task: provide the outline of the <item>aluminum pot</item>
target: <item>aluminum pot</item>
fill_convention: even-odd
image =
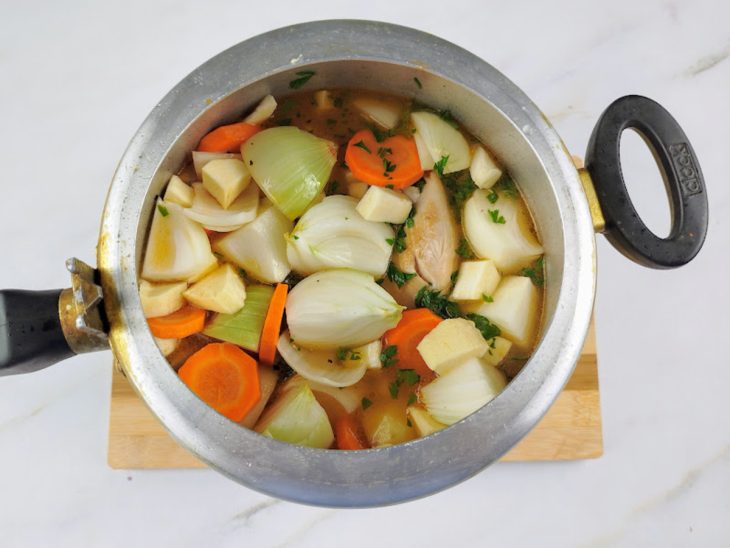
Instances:
[[[219,472],[255,490],[290,501],[337,507],[364,507],[397,503],[434,493],[468,478],[502,456],[540,420],[571,375],[586,335],[594,302],[596,275],[595,232],[602,232],[627,256],[650,267],[669,268],[689,262],[700,249],[707,229],[707,200],[699,165],[688,140],[676,122],[660,105],[637,95],[619,99],[602,114],[588,145],[585,170],[576,170],[567,149],[543,114],[517,86],[489,64],[455,45],[419,31],[383,23],[360,21],[321,21],[282,28],[245,41],[212,58],[181,81],[157,105],[134,136],[114,175],[103,215],[96,269],[71,259],[72,289],[44,292],[0,291],[0,374],[24,373],[41,368],[77,353],[111,347],[119,365],[141,397],[178,442]],[[448,108],[474,136],[485,142],[514,177],[530,207],[546,253],[546,287],[544,323],[540,343],[522,371],[497,398],[459,423],[428,437],[397,446],[354,452],[320,450],[279,443],[236,425],[204,404],[180,381],[155,344],[142,311],[138,290],[141,256],[156,197],[206,131],[235,120],[267,93],[279,97],[290,93],[289,82],[302,70],[315,71],[307,89],[350,87],[410,96],[437,108]],[[628,197],[619,165],[619,138],[626,127],[636,129],[649,144],[664,175],[672,206],[671,236],[660,240],[643,225]]]

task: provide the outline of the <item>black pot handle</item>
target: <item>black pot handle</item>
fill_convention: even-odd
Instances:
[[[614,247],[627,257],[644,266],[661,269],[675,268],[686,264],[696,256],[704,242],[708,224],[708,205],[704,181],[696,156],[685,134],[677,122],[661,105],[643,96],[631,95],[616,100],[603,112],[593,131],[586,151],[586,167],[591,177],[606,223],[605,234]],[[649,146],[663,174],[671,209],[671,231],[667,238],[657,237],[641,220],[628,194],[620,165],[620,138],[623,131],[629,128],[636,130]]]
[[[98,282],[98,272],[78,259],[68,259],[67,268],[71,274],[72,289],[42,291],[0,290],[0,376],[33,372],[47,367],[77,354],[108,349],[108,323],[101,304],[102,292]]]
[[[32,372],[49,366],[70,357],[74,354],[66,340],[62,328],[59,315],[59,301],[62,290],[39,291],[1,290],[0,295],[0,376]]]

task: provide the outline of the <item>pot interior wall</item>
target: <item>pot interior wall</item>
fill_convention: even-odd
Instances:
[[[540,238],[546,251],[545,260],[547,271],[543,326],[549,325],[555,312],[561,283],[564,253],[564,234],[554,188],[560,188],[560,184],[551,184],[544,165],[526,138],[533,129],[528,126],[519,128],[498,109],[463,86],[429,72],[378,61],[358,61],[348,60],[309,65],[305,68],[317,72],[304,89],[356,88],[418,98],[420,102],[439,109],[448,109],[473,135],[486,144],[512,176],[523,194],[533,215]],[[274,74],[242,88],[212,105],[199,105],[202,111],[171,148],[150,183],[138,224],[136,249],[138,272],[155,197],[161,193],[170,176],[180,169],[203,135],[216,126],[240,120],[267,93],[279,99],[293,92],[288,85],[302,67],[295,67],[290,70]],[[422,90],[415,84],[414,76],[422,83]]]

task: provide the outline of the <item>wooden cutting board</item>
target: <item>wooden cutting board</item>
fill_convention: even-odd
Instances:
[[[601,420],[594,325],[592,324],[578,364],[564,390],[542,420],[525,438],[503,457],[502,461],[546,461],[587,459],[601,457],[603,450]],[[150,469],[201,468],[206,466],[174,441],[133,390],[123,375],[114,368],[112,388],[108,461],[111,467],[117,469]]]

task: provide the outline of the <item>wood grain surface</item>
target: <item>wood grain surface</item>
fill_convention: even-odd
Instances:
[[[594,328],[592,324],[587,340],[573,375],[556,401],[538,425],[501,460],[505,461],[545,461],[586,459],[599,457],[603,451],[600,403]],[[108,457],[109,466],[116,469],[158,469],[201,468],[206,466],[174,441],[137,395],[122,374],[115,369],[113,374]]]

